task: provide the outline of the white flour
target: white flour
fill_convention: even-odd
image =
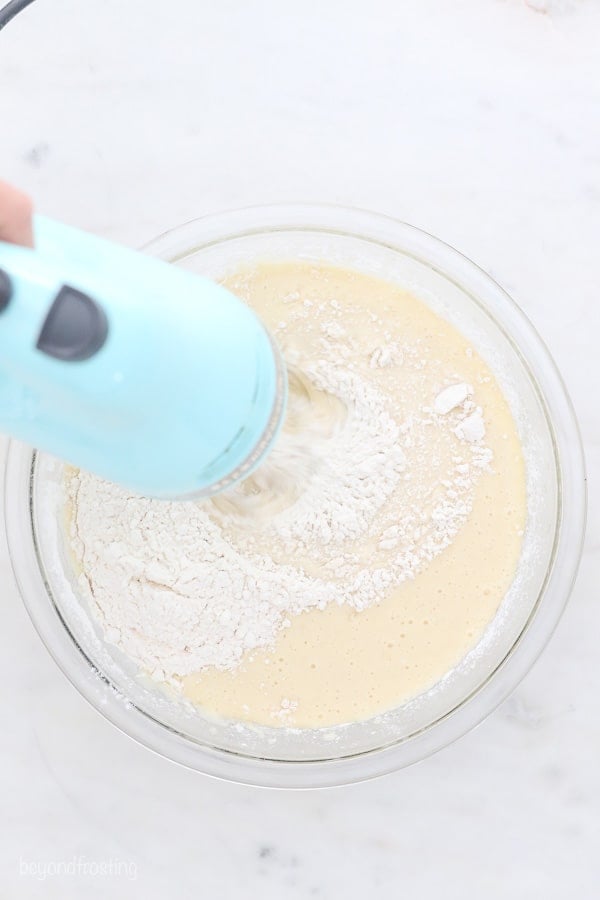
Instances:
[[[412,577],[451,542],[469,515],[478,474],[491,462],[491,453],[483,444],[485,429],[481,409],[473,403],[474,388],[461,382],[445,386],[420,413],[397,422],[389,412],[386,395],[353,371],[342,352],[343,338],[330,329],[319,360],[301,366],[287,432],[263,470],[235,491],[214,501],[173,503],[142,499],[88,474],[74,471],[68,478],[67,489],[72,508],[71,545],[82,571],[79,584],[107,638],[156,679],[176,683],[178,678],[209,666],[234,667],[247,649],[270,646],[278,632],[296,614],[334,602],[361,610],[381,599],[386,590]],[[368,369],[403,365],[405,352],[395,345],[370,351]],[[450,474],[440,464],[439,459],[450,459]]]

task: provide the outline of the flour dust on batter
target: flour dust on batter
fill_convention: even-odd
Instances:
[[[273,726],[320,727],[367,718],[394,707],[432,687],[475,646],[506,594],[517,569],[526,517],[525,471],[522,451],[510,409],[490,369],[459,332],[412,295],[378,278],[329,266],[290,262],[258,265],[230,276],[224,284],[259,313],[280,344],[290,375],[290,403],[282,435],[266,463],[243,484],[211,500],[171,503],[138,497],[86,473],[72,470],[67,477],[70,543],[78,567],[80,588],[107,639],[132,658],[142,672],[180,692],[212,715]]]

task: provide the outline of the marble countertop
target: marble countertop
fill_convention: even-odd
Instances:
[[[317,792],[271,792],[218,782],[184,770],[150,753],[110,727],[66,682],[35,635],[17,593],[3,546],[0,561],[4,609],[0,643],[3,726],[0,747],[0,897],[60,898],[124,896],[149,900],[166,896],[233,898],[381,897],[593,900],[599,896],[600,736],[600,604],[600,454],[598,285],[600,278],[600,5],[597,0],[418,0],[303,0],[223,0],[219,4],[180,0],[165,5],[153,0],[54,1],[36,3],[0,34],[0,173],[33,193],[40,211],[133,245],[204,212],[275,200],[328,201],[371,208],[417,224],[459,248],[498,278],[532,318],[559,363],[576,405],[585,441],[591,487],[589,529],[579,580],[559,629],[539,662],[511,698],[472,734],[418,766],[361,786]],[[39,877],[55,863],[82,860],[78,875]],[[93,875],[93,864],[124,863],[120,875]]]

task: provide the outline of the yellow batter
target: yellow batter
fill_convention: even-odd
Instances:
[[[366,718],[391,708],[431,687],[472,649],[498,609],[516,573],[526,516],[525,470],[521,447],[510,409],[491,371],[460,333],[416,298],[385,281],[354,272],[306,263],[265,264],[230,277],[225,284],[254,307],[279,340],[285,355],[298,363],[318,359],[333,339],[345,352],[344,364],[386,398],[386,408],[395,421],[413,423],[402,440],[407,462],[406,476],[384,503],[380,515],[383,530],[407,514],[407,500],[417,486],[423,496],[437,497],[438,489],[451,492],[455,474],[474,451],[474,482],[468,515],[449,545],[397,586],[383,590],[377,602],[361,610],[335,603],[291,617],[269,649],[247,651],[239,667],[223,670],[210,668],[182,679],[184,694],[211,714],[273,726],[318,727]],[[301,549],[289,560],[284,546],[273,543],[272,555],[281,565],[291,561],[312,576],[332,559],[328,545]],[[464,407],[450,410],[445,419],[435,416],[435,400],[446,387],[459,384],[470,384],[474,392]],[[390,553],[384,542],[369,541],[359,547],[354,540],[351,550],[364,564],[385,565]],[[471,447],[461,436],[461,421],[481,408],[486,438]],[[478,457],[475,451],[484,444],[491,461]],[[256,540],[261,543],[261,524],[257,519]]]

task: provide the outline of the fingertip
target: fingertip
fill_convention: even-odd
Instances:
[[[32,247],[34,242],[33,235],[33,204],[31,198],[23,192],[0,180],[0,240],[25,246]]]

